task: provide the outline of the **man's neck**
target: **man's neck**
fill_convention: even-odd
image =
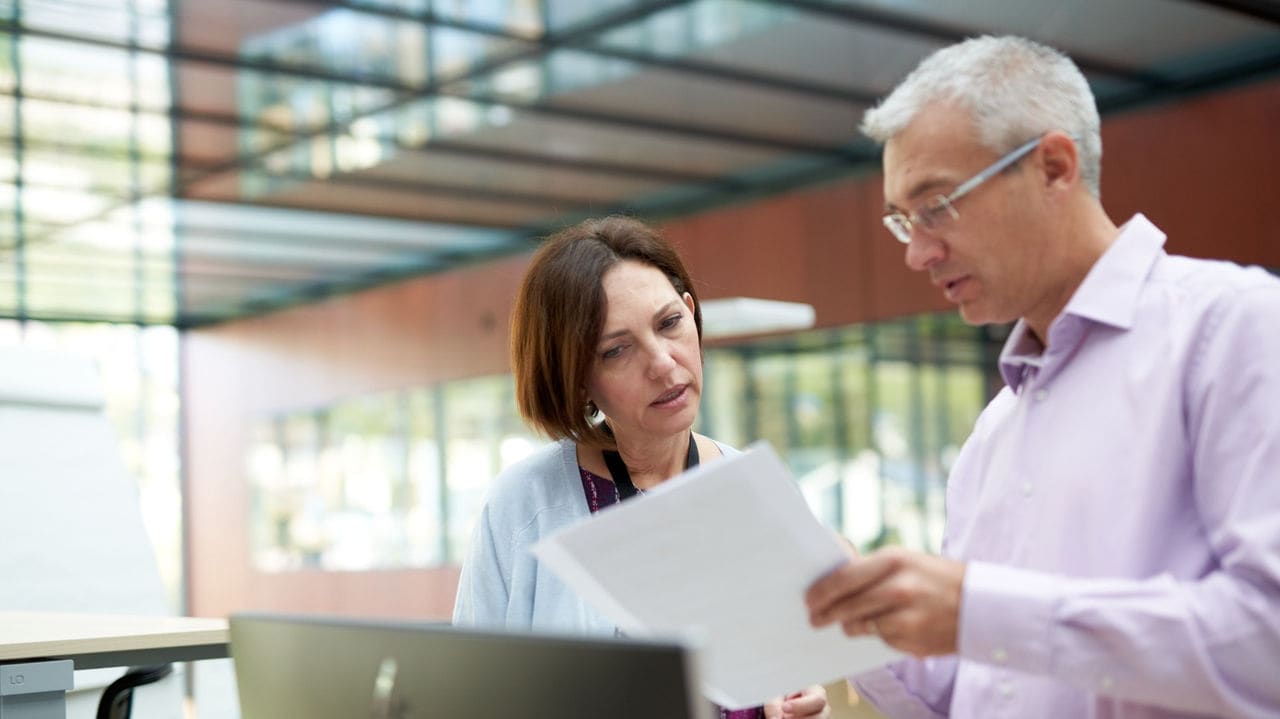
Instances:
[[[1099,202],[1091,198],[1081,202],[1074,222],[1068,221],[1060,227],[1059,241],[1064,250],[1057,264],[1058,270],[1041,296],[1041,302],[1024,316],[1028,328],[1045,349],[1049,347],[1049,330],[1053,322],[1063,311],[1090,271],[1119,235],[1119,230],[1106,214]]]

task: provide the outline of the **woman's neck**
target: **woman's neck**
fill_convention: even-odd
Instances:
[[[638,489],[649,489],[678,474],[685,469],[691,433],[687,431],[669,437],[636,439],[623,436],[615,436],[619,454],[627,468],[632,482]]]

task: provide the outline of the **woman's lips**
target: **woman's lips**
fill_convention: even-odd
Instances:
[[[662,395],[651,404],[655,406],[661,406],[673,404],[684,396],[689,385],[685,384],[675,388]]]

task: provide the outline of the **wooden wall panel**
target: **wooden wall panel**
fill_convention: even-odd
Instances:
[[[1173,105],[1167,105],[1110,119],[1104,124],[1102,194],[1112,218],[1120,221],[1139,210],[1170,234],[1166,248],[1170,253],[1226,259],[1280,268],[1280,216],[1275,209],[1280,187],[1280,81],[1272,81]]]
[[[445,618],[450,612],[457,568],[399,572],[260,574],[249,567],[244,451],[247,427],[267,414],[329,404],[344,397],[507,371],[506,338],[509,307],[528,255],[411,281],[186,334],[184,349],[190,597],[193,613],[216,616],[248,608]],[[1169,251],[1280,267],[1280,215],[1274,208],[1280,180],[1280,80],[1110,118],[1104,126],[1104,204],[1118,222],[1140,209],[1170,233]],[[903,265],[903,250],[881,226],[881,176],[871,173],[746,204],[720,208],[670,223],[665,230],[679,247],[704,298],[745,295],[809,302],[816,307],[819,326],[833,326],[950,308],[936,290]]]

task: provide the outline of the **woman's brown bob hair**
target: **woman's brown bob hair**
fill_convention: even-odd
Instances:
[[[676,252],[654,229],[635,219],[619,216],[585,220],[548,238],[532,260],[517,296],[511,323],[511,355],[519,411],[526,420],[553,439],[567,438],[589,446],[612,448],[614,440],[600,427],[587,403],[586,387],[606,313],[606,298],[601,281],[608,270],[625,259],[651,265],[665,274],[678,294],[687,292],[694,298],[694,321],[700,340],[702,335],[701,307],[688,274]]]

